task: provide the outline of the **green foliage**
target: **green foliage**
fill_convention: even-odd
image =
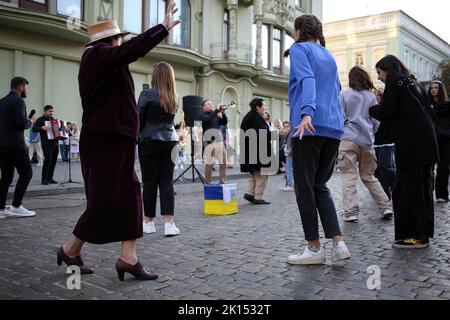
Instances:
[[[450,58],[448,58],[442,62],[439,66],[439,74],[440,72],[439,78],[445,85],[448,91],[450,92]]]

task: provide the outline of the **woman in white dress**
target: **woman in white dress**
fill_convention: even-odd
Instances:
[[[80,160],[79,151],[80,153],[79,148],[80,132],[79,132],[75,123],[72,123],[71,129],[70,131],[71,135],[70,140],[70,149],[71,159],[75,161],[79,161]]]

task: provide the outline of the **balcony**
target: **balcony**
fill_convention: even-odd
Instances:
[[[87,34],[87,26],[83,21],[79,27],[69,27],[70,20],[68,17],[42,12],[36,12],[11,6],[3,5],[0,1],[0,27],[14,29],[26,32],[35,33],[58,38],[73,41],[80,43],[86,43],[89,38]]]
[[[262,69],[255,67],[255,50],[251,45],[239,43],[237,44],[236,57],[230,57],[227,45],[223,43],[216,43],[211,45],[211,64],[213,68],[225,72],[235,74],[235,75],[252,76],[256,73]]]
[[[253,47],[251,45],[243,44],[237,44],[237,55],[235,59],[232,59],[243,63],[250,64],[254,64],[255,56]],[[228,55],[228,49],[226,45],[222,43],[211,44],[211,56],[212,60],[230,60],[230,57]]]
[[[395,12],[391,12],[370,16],[329,23],[324,25],[324,33],[326,37],[335,37],[345,35],[360,33],[383,29],[398,26],[399,21],[400,17],[400,10]]]

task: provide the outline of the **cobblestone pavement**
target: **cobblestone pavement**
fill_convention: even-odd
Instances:
[[[55,170],[54,178],[60,184],[44,186],[41,184],[42,168],[32,164],[33,172],[33,177],[27,190],[27,195],[32,197],[39,196],[61,195],[71,193],[80,193],[84,192],[84,188],[80,162],[76,161],[71,163],[71,178],[74,183],[66,183],[69,179],[69,164],[66,162],[58,161]],[[240,165],[236,165],[232,168],[227,168],[227,175],[233,177],[241,176]],[[190,169],[183,177],[182,181],[183,183],[192,182],[192,172]],[[13,197],[14,187],[17,182],[18,176],[16,172],[13,183],[14,184],[10,187],[8,195],[11,199]],[[181,175],[188,166],[186,163],[182,169],[180,168],[174,171],[174,177],[177,178]],[[135,161],[135,170],[140,181],[141,179],[141,173],[139,161]],[[204,164],[196,164],[196,166],[203,175],[204,173]],[[213,178],[218,180],[219,170],[214,170],[213,173]],[[195,178],[199,177],[195,173]],[[214,167],[217,169],[217,165]]]
[[[152,282],[139,282],[129,278],[120,284],[114,269],[120,243],[101,246],[87,245],[84,252],[85,263],[95,266],[95,274],[82,277],[81,290],[68,290],[66,285],[67,277],[65,268],[56,266],[55,251],[69,236],[85,205],[84,195],[78,194],[29,198],[24,202],[26,206],[39,212],[34,219],[0,219],[0,299],[235,299],[443,299],[450,299],[450,265],[449,208],[447,204],[436,206],[436,236],[429,249],[418,251],[403,251],[391,248],[393,237],[393,222],[382,221],[373,202],[364,188],[360,186],[361,217],[358,224],[340,224],[353,258],[344,264],[316,266],[288,266],[286,257],[303,247],[303,234],[293,193],[282,193],[283,180],[281,176],[271,177],[267,190],[267,197],[273,204],[269,206],[256,207],[239,200],[240,212],[233,216],[219,217],[203,216],[202,211],[202,188],[200,184],[177,184],[176,221],[182,232],[180,236],[173,238],[164,238],[161,218],[157,223],[157,233],[145,236],[137,245],[142,263],[150,270],[160,273],[162,277]],[[370,275],[366,270],[374,264],[381,269],[381,289],[370,291],[366,285]],[[330,186],[339,211],[341,211],[340,176],[337,172],[332,179]],[[246,180],[237,180],[241,196],[246,185]],[[327,254],[329,259],[331,245],[327,241]]]

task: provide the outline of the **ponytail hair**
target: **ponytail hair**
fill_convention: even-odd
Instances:
[[[304,42],[313,39],[318,40],[323,47],[326,47],[326,42],[325,38],[323,34],[323,26],[320,20],[316,16],[307,14],[297,17],[294,24],[295,31],[300,30],[300,39],[296,43]],[[284,52],[283,57],[286,58],[289,56],[289,48]]]

